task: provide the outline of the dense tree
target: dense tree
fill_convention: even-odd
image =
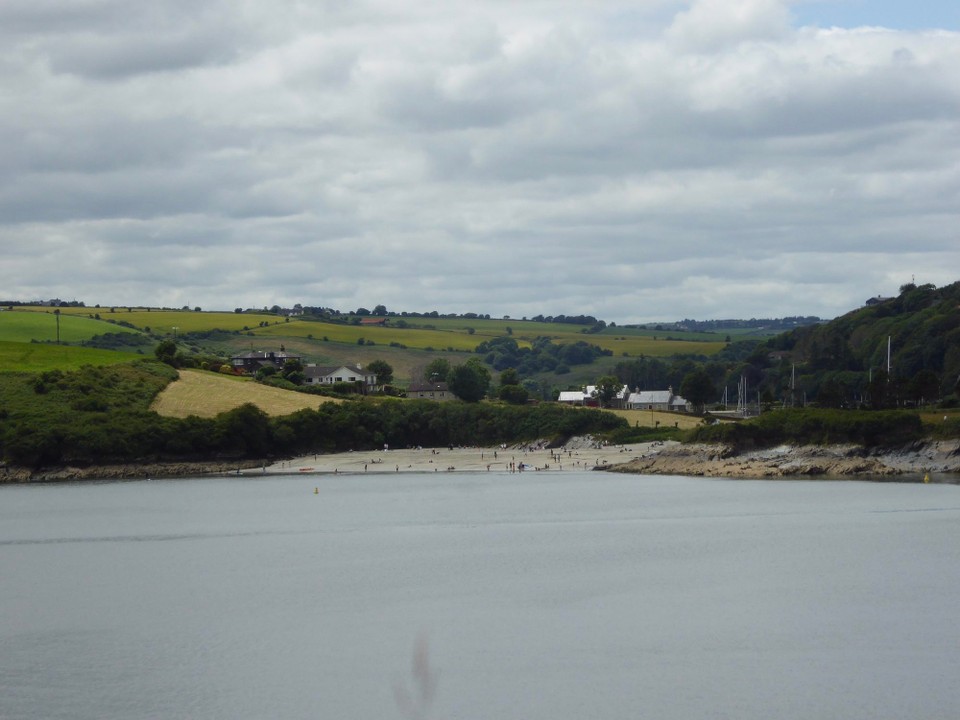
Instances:
[[[520,384],[520,377],[516,370],[512,368],[508,368],[502,372],[499,378],[500,387]]]
[[[392,366],[382,359],[377,359],[368,363],[367,367],[369,371],[375,374],[379,385],[387,385],[393,383],[393,375],[394,371]]]
[[[916,404],[934,402],[939,398],[940,390],[940,380],[936,373],[930,370],[925,369],[917,372],[911,380],[908,386],[908,394],[911,400]]]
[[[503,385],[499,388],[498,395],[499,399],[510,404],[520,405],[526,403],[529,398],[530,392],[523,386],[516,383],[511,385]]]
[[[451,369],[449,361],[444,358],[436,358],[426,365],[423,374],[423,380],[429,382],[447,382]]]
[[[623,384],[614,375],[607,375],[599,378],[597,382],[597,398],[601,406],[606,408],[611,406]]]
[[[529,391],[524,386],[520,384],[520,378],[518,373],[515,369],[509,368],[502,372],[499,379],[500,387],[497,394],[500,400],[513,404],[523,404],[529,399]]]
[[[716,391],[710,377],[704,369],[698,369],[689,373],[684,377],[680,387],[680,394],[686,399],[693,404],[697,412],[702,412],[706,403],[715,397]]]
[[[490,381],[490,373],[476,358],[472,358],[465,363],[452,368],[448,377],[449,389],[459,398],[467,402],[478,402],[486,395]]]
[[[176,367],[177,346],[174,341],[169,339],[160,342],[156,347],[154,351],[155,355],[161,362]]]

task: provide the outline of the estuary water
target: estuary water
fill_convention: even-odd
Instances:
[[[720,480],[593,473],[447,474],[206,479],[0,487],[0,719],[221,718],[444,718],[550,720],[589,718],[869,719],[956,718],[960,710],[960,486],[892,483]]]

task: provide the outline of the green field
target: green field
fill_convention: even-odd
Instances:
[[[124,307],[108,308],[61,308],[61,314],[73,317],[81,316],[89,319],[98,315],[102,320],[128,323],[138,329],[161,335],[176,335],[195,332],[204,332],[218,329],[228,331],[240,331],[258,329],[259,323],[282,324],[284,320],[270,313],[243,314],[228,312],[198,312],[183,310],[149,310],[145,308],[129,308]],[[19,308],[25,312],[52,312],[50,308],[32,307]]]
[[[510,335],[521,347],[528,346],[538,337],[546,337],[556,344],[568,344],[582,341],[612,351],[615,356],[635,356],[666,357],[678,354],[713,355],[727,344],[718,338],[708,342],[666,338],[636,333],[621,332],[616,328],[593,334],[580,332],[585,326],[525,321],[435,318],[391,318],[389,323],[405,320],[411,327],[381,326],[363,326],[315,321],[293,320],[250,330],[258,337],[296,337],[318,339],[325,338],[332,342],[357,343],[362,339],[380,345],[401,344],[408,348],[465,351],[472,351],[483,341],[498,337]]]
[[[461,351],[472,351],[484,339],[462,332],[423,329],[348,325],[314,321],[292,320],[288,323],[283,323],[262,328],[257,328],[253,331],[257,337],[274,337],[278,339],[285,337],[311,338],[319,340],[325,337],[330,341],[357,344],[360,339],[373,342],[377,345],[388,345],[393,342],[412,348],[421,349],[432,348],[437,350],[450,348]]]
[[[54,369],[69,370],[76,369],[86,365],[101,366],[124,363],[145,357],[136,353],[124,352],[42,343],[27,343],[0,341],[0,372],[40,372]]]
[[[725,346],[724,337],[719,334],[609,327],[600,332],[588,333],[589,326],[564,323],[548,323],[517,319],[498,319],[431,317],[390,317],[386,326],[371,326],[293,318],[288,320],[269,313],[198,312],[186,310],[154,310],[118,307],[112,308],[63,308],[61,312],[72,317],[99,315],[103,320],[127,323],[157,336],[178,336],[215,330],[244,333],[266,339],[275,344],[282,343],[284,338],[358,344],[360,340],[377,346],[402,345],[409,349],[472,352],[479,343],[496,337],[511,336],[521,347],[528,346],[538,337],[546,337],[558,345],[583,341],[611,351],[616,357],[667,357],[678,354],[713,355]],[[28,312],[50,312],[50,308],[23,308]],[[397,327],[404,322],[409,327]]]
[[[565,323],[549,323],[515,319],[390,316],[385,327],[354,324],[358,319],[345,317],[346,323],[283,317],[268,313],[205,312],[118,307],[108,308],[61,308],[61,336],[64,342],[80,342],[106,332],[148,332],[147,342],[158,342],[164,338],[175,338],[186,354],[218,354],[223,357],[250,350],[285,349],[302,355],[305,361],[320,364],[365,363],[382,358],[393,366],[397,385],[403,386],[418,376],[424,366],[442,352],[454,365],[465,361],[483,341],[509,336],[521,347],[528,347],[538,338],[546,338],[556,345],[586,342],[609,351],[611,356],[598,358],[592,365],[574,366],[563,377],[544,372],[531,378],[552,387],[579,386],[611,372],[616,363],[628,358],[685,355],[712,356],[727,344],[711,333],[685,333],[610,327],[598,332],[587,332],[591,326]],[[0,314],[0,340],[53,340],[56,330],[51,308],[33,307]],[[49,360],[42,360],[39,367],[50,367]]]
[[[256,330],[261,322],[284,324],[282,319],[270,314],[242,314],[227,312],[156,311],[135,310],[128,312],[119,310],[113,314],[101,314],[101,317],[127,322],[140,329],[159,335],[177,335],[196,332],[205,332],[213,330],[235,331]]]
[[[0,341],[19,342],[55,342],[57,338],[57,320],[52,310],[46,312],[32,312],[6,311],[0,312]],[[136,332],[130,329],[82,316],[60,313],[60,341],[66,343],[77,343],[88,340],[94,336],[112,332]]]

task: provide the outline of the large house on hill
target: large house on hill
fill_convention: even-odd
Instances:
[[[302,356],[288,353],[282,349],[278,352],[270,351],[253,351],[237,355],[231,357],[231,364],[235,371],[242,371],[252,374],[261,368],[270,366],[281,369],[287,361],[295,361],[302,362]]]
[[[313,364],[309,364],[304,367],[304,385],[332,385],[338,383],[362,383],[364,393],[372,391],[376,388],[377,382],[376,375],[358,364],[353,367],[341,366],[321,366]]]

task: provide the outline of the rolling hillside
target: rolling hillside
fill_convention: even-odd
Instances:
[[[102,366],[119,364],[142,358],[142,355],[135,353],[42,343],[28,343],[0,341],[0,372],[42,372],[55,369],[66,370],[76,369],[85,365]]]
[[[46,312],[16,311],[7,310],[0,312],[0,340],[14,342],[54,342],[58,339],[57,316],[47,307]],[[78,343],[89,340],[95,336],[107,333],[121,333],[138,334],[137,330],[116,325],[82,315],[70,314],[61,312],[59,322],[59,339],[64,343]]]

